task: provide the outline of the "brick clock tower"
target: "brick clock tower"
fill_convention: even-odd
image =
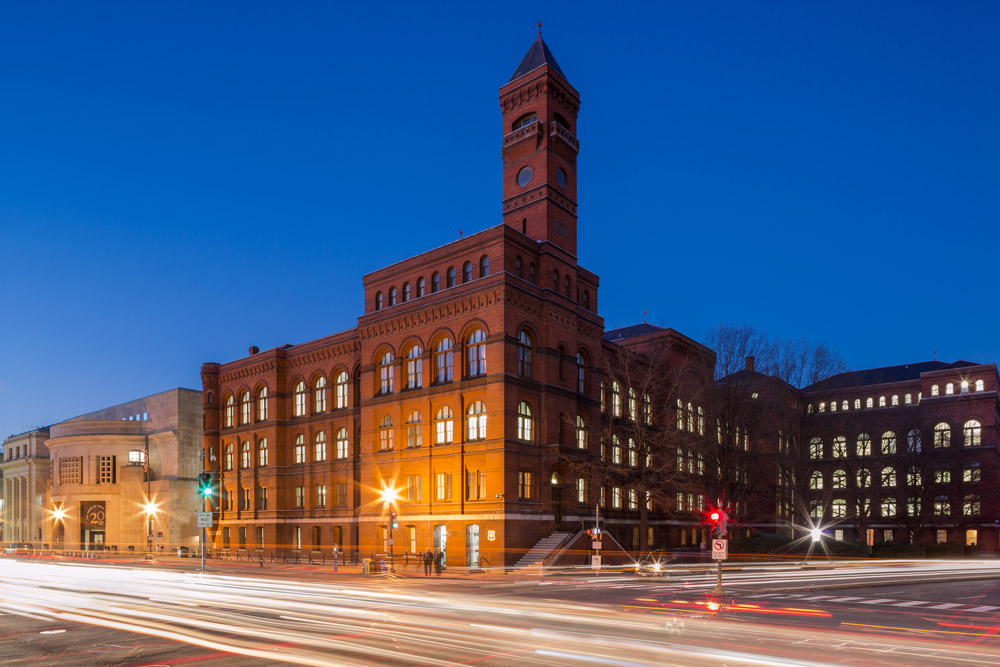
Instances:
[[[549,241],[575,257],[577,241],[576,162],[579,146],[575,130],[580,101],[578,92],[570,85],[541,36],[540,32],[508,83],[500,89],[499,99],[502,112],[504,132],[502,142],[503,176],[503,222],[537,241]]]

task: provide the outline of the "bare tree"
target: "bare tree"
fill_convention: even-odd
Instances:
[[[770,336],[749,325],[720,324],[707,333],[707,342],[717,353],[716,379],[724,378],[744,368],[747,357],[754,357],[755,370],[764,374],[774,376],[795,387],[803,387],[847,370],[847,364],[837,352],[824,343],[811,344],[805,339],[790,339]]]

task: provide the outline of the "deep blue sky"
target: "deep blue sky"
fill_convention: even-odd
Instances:
[[[579,253],[581,263],[601,276],[601,312],[609,329],[650,319],[700,339],[718,322],[750,323],[770,334],[830,342],[855,369],[937,358],[1000,362],[1000,310],[996,306],[1000,132],[1000,2],[803,3],[796,2],[530,3],[379,3],[371,10],[358,3],[5,3],[0,9],[0,295],[0,437],[177,386],[200,388],[200,363],[238,359],[249,347],[302,342],[354,326],[362,308],[361,274],[500,222],[501,173],[498,87],[506,82],[535,37],[535,19],[544,19],[544,37],[583,101],[579,121]]]

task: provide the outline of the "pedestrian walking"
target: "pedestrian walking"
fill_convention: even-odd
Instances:
[[[430,576],[432,567],[434,560],[434,555],[429,546],[423,555],[423,560],[425,576]]]
[[[443,551],[437,551],[434,557],[434,567],[436,576],[440,576],[442,572],[443,568]]]

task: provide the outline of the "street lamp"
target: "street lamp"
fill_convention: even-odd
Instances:
[[[158,509],[158,505],[148,498],[143,506],[143,510],[147,517],[148,521],[148,527],[147,542],[148,548],[151,552],[153,547],[154,525],[154,518]]]
[[[383,505],[383,509],[388,506],[389,508],[389,551],[390,565],[389,569],[390,573],[395,574],[394,563],[394,556],[393,529],[397,527],[397,522],[398,516],[395,509],[395,505],[399,497],[398,493],[394,488],[388,487],[383,487],[380,496]]]

